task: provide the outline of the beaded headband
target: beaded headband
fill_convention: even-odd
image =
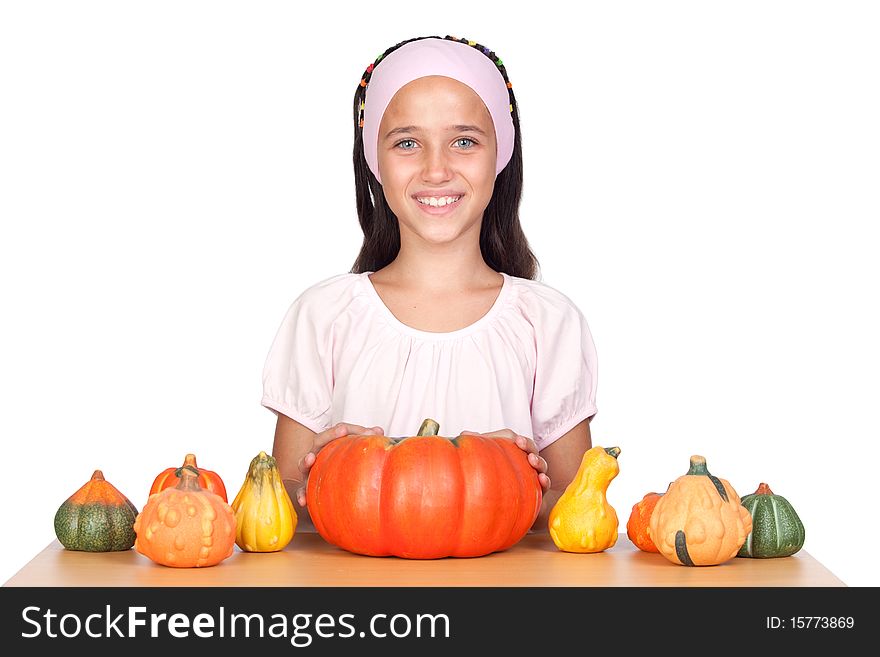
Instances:
[[[364,152],[367,164],[381,185],[378,163],[378,141],[379,125],[388,105],[398,90],[411,81],[426,76],[439,75],[455,79],[469,86],[483,101],[493,120],[497,144],[496,177],[512,158],[514,142],[513,106],[509,90],[511,86],[499,69],[503,64],[500,58],[490,58],[494,53],[484,48],[476,49],[477,43],[448,36],[444,39],[433,37],[411,40],[385,56],[381,56],[369,66],[360,84],[365,88],[365,96],[360,106],[359,126],[363,131]]]

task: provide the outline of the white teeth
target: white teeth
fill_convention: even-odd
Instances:
[[[426,205],[430,205],[434,207],[443,207],[448,204],[450,204],[460,199],[460,196],[456,196],[452,197],[425,197],[417,198],[418,202]]]

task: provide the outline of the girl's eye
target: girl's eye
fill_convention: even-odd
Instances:
[[[394,147],[399,147],[403,144],[410,143],[414,143],[414,140],[410,139],[404,139],[397,143]],[[474,139],[464,137],[456,140],[457,143],[463,141],[470,142],[473,144],[478,144]],[[403,150],[412,150],[412,148],[403,147]],[[470,148],[465,148],[466,151]]]

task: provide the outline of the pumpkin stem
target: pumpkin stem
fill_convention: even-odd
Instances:
[[[184,462],[184,466],[188,465],[194,467],[198,467],[196,462],[196,458],[195,454],[190,453],[186,455]]]
[[[176,476],[180,478],[178,483],[175,488],[182,490],[198,491],[202,489],[198,482],[200,472],[198,469],[189,465],[185,465],[175,471]]]
[[[762,482],[758,487],[754,494],[759,495],[773,495],[772,491],[767,484]]]
[[[615,458],[617,458],[621,451],[619,447],[614,447],[610,448],[604,448],[606,452],[606,453]]]
[[[101,470],[95,470],[91,478],[91,480],[96,481],[104,481],[105,479]]]
[[[434,436],[438,435],[439,431],[439,424],[434,420],[430,418],[426,418],[421,425],[419,430],[416,436]]]

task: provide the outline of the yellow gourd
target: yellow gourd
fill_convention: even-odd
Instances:
[[[284,486],[274,457],[261,451],[251,462],[244,482],[231,506],[235,513],[236,525],[236,543],[244,552],[270,552],[282,550],[293,538],[298,518],[290,498]]]
[[[615,509],[607,502],[606,491],[611,481],[619,472],[618,456],[620,452],[619,447],[605,448],[597,446],[585,451],[579,470],[551,511],[549,518],[549,532],[556,546],[562,551],[582,553],[600,552],[613,546],[618,537],[618,519]]]

